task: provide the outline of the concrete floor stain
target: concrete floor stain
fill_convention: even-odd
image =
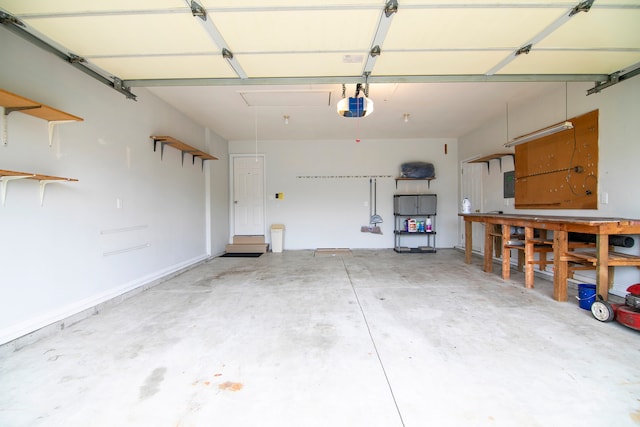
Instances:
[[[229,382],[230,381],[219,384],[218,388],[222,390],[227,390],[237,392],[235,391],[240,391],[243,387],[243,383]]]
[[[164,379],[164,376],[167,370],[165,367],[161,367],[155,369],[146,379],[143,385],[140,389],[139,399],[144,400],[158,393],[160,385]]]

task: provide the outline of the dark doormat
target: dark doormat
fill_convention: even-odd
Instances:
[[[259,257],[264,253],[226,253],[220,256],[223,257],[238,257],[255,258]]]

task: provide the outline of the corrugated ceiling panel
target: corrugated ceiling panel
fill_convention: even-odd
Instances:
[[[73,53],[83,56],[110,55],[130,55],[172,53],[190,53],[219,52],[217,46],[213,43],[204,29],[193,20],[197,19],[188,14],[152,14],[146,15],[95,16],[59,18],[27,19],[26,23],[67,48]]]
[[[599,52],[577,51],[532,51],[527,55],[521,55],[497,73],[498,74],[610,74],[634,63],[640,62],[640,53],[626,52]]]
[[[105,70],[124,79],[209,77],[226,78],[236,77],[203,27],[199,18],[193,17],[185,0],[0,0],[0,8],[19,16],[30,26],[72,53],[80,55]],[[250,77],[289,77],[360,76],[365,62],[348,63],[342,60],[346,54],[367,56],[385,0],[199,0],[209,11],[209,18],[216,26],[240,65]],[[522,46],[577,4],[578,0],[409,0],[400,2],[372,75],[439,75],[484,74],[516,49]],[[533,47],[532,53],[517,58],[498,72],[513,74],[610,73],[640,62],[640,0],[597,0],[589,12],[578,14]],[[610,52],[589,52],[593,49],[614,51]]]
[[[277,106],[300,107],[325,107],[330,105],[331,97],[331,91],[311,91],[298,90],[292,91],[277,91],[243,91],[239,93],[248,106],[258,106],[262,107]]]
[[[572,0],[548,0],[544,1],[538,0],[445,0],[441,1],[435,0],[412,0],[400,2],[403,9],[410,8],[416,6],[425,6],[437,8],[448,5],[455,5],[460,7],[479,6],[490,6],[511,5],[515,4],[530,5],[534,4],[539,5],[543,4],[545,5],[566,6],[566,8],[573,7],[577,2],[572,2]]]
[[[520,7],[528,7],[532,6],[539,7],[552,7],[556,9],[561,9],[568,10],[572,8],[583,0],[441,0],[401,0],[399,5],[400,10],[404,10],[416,8],[436,8],[447,7],[448,5],[466,8],[474,6],[489,7],[496,8],[516,5]],[[594,8],[605,6],[638,6],[638,0],[595,0]],[[230,2],[235,0],[226,0]]]
[[[593,9],[587,13],[577,14],[565,24],[539,43],[537,47],[559,47],[566,48],[570,47],[583,48],[631,48],[640,49],[640,9],[621,9],[617,10],[601,9]]]
[[[305,77],[320,76],[358,76],[362,74],[363,63],[343,63],[343,54],[323,53],[305,54],[301,54],[244,55],[246,54],[237,55],[238,60],[249,77],[276,77],[299,76]]]
[[[376,10],[351,11],[321,11],[233,12],[212,14],[213,21],[233,52],[271,51],[275,52],[310,51],[369,50],[371,41],[381,12]]]
[[[343,0],[256,0],[202,0],[202,4],[209,8],[215,9],[222,8],[255,8],[290,7],[294,7],[298,8],[305,7],[327,7],[344,6],[348,7],[356,5],[360,7],[364,6],[382,9],[387,0],[350,0],[346,2]]]
[[[105,1],[83,0],[1,0],[0,6],[14,14],[47,14],[58,13],[56,14],[87,12],[94,12],[136,10],[164,10],[182,8],[189,12],[186,2],[183,0],[112,0]]]
[[[205,78],[236,78],[237,76],[228,63],[219,55],[211,55],[209,56],[171,56],[149,57],[105,58],[96,58],[91,60],[95,65],[123,79]]]
[[[407,13],[399,13],[395,17],[382,48],[386,50],[419,49],[482,48],[515,48],[520,47],[556,19],[564,12],[560,9],[528,9],[524,8],[510,9],[417,9]]]
[[[470,51],[468,52],[414,52],[410,53],[392,52],[385,53],[379,57],[372,72],[372,76],[389,75],[441,75],[484,74],[492,67],[506,57],[511,52],[507,51]]]
[[[629,5],[638,6],[638,0],[597,0],[592,7],[597,9],[601,7],[602,6],[608,6],[615,5],[619,6],[624,5]]]

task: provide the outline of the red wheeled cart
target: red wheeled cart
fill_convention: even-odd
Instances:
[[[625,298],[625,304],[611,304],[603,300],[599,294],[596,300],[591,307],[591,312],[596,319],[603,322],[607,322],[615,320],[626,326],[636,330],[640,330],[640,283],[628,286],[627,291],[628,293]]]

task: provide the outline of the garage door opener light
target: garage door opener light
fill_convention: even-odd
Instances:
[[[347,98],[346,95],[346,87],[344,83],[342,86],[342,98],[337,105],[337,112],[340,116],[349,118],[356,117],[365,117],[371,114],[374,110],[374,103],[368,96],[368,83],[365,84],[363,97],[359,96],[362,89],[362,84],[358,83],[356,86],[355,96]]]

